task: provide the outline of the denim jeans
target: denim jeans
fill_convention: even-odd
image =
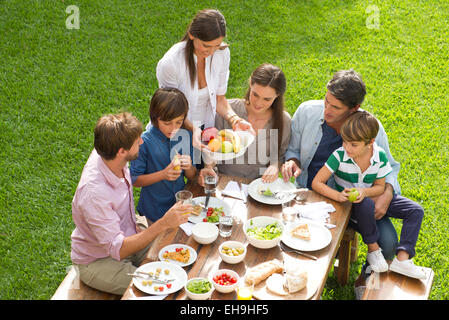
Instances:
[[[372,239],[377,238],[377,242],[381,249],[386,260],[393,260],[398,250],[403,250],[407,252],[411,259],[415,254],[415,248],[424,214],[422,207],[415,202],[399,195],[394,195],[389,207],[385,215],[382,219],[375,221],[375,230],[373,230],[373,224],[369,222],[356,220],[364,217],[364,215],[353,211],[367,210],[371,210],[374,216],[374,202],[370,199],[365,199],[363,205],[354,205],[351,214],[351,219],[348,225],[357,231],[361,230],[368,238],[368,243],[372,243]],[[395,229],[389,217],[401,219],[403,220],[401,232],[400,242],[398,242],[398,237]],[[366,261],[362,269],[362,276],[367,277],[366,270],[369,264]]]

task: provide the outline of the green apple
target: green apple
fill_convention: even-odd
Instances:
[[[221,147],[222,154],[223,153],[228,153],[233,152],[233,144],[229,141],[223,141]]]
[[[358,196],[359,196],[359,193],[357,189],[353,188],[352,188],[349,193],[348,198],[349,201],[352,202],[356,201]]]

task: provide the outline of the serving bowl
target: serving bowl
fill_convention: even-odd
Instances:
[[[272,248],[278,245],[281,239],[282,235],[284,231],[284,226],[281,220],[268,216],[258,216],[248,220],[244,224],[243,229],[247,239],[250,244],[257,248],[263,249],[267,249]],[[272,239],[261,239],[254,236],[255,235],[248,234],[248,229],[259,228],[263,228],[276,222],[276,226],[281,229],[280,234],[276,237]]]
[[[193,278],[189,280],[188,280],[184,287],[186,294],[190,299],[195,300],[206,300],[210,298],[214,290],[213,284],[211,287],[209,291],[205,293],[197,293],[191,292],[188,288],[189,283],[196,281],[206,280],[210,282],[212,284],[212,281],[209,280],[205,278]]]
[[[194,240],[201,244],[209,244],[213,242],[217,239],[219,232],[218,227],[214,224],[206,222],[200,222],[195,225],[192,229],[192,234],[194,238]]]
[[[235,271],[228,269],[220,269],[211,274],[212,275],[210,281],[218,292],[224,293],[228,293],[234,291],[237,287],[239,280],[239,276]],[[225,274],[229,276],[234,279],[235,279],[235,282],[231,283],[230,284],[222,285],[216,282],[216,278],[225,275]]]
[[[245,257],[247,252],[247,248],[245,247],[243,243],[236,241],[224,241],[219,247],[219,254],[222,260],[227,263],[232,264],[236,264],[242,261]],[[226,253],[223,252],[223,248],[235,249],[239,248],[243,248],[243,253],[239,253],[238,255],[230,255]]]

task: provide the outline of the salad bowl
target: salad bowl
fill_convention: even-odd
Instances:
[[[272,248],[278,245],[281,239],[282,235],[284,231],[284,226],[282,222],[278,219],[268,216],[258,216],[253,218],[246,221],[243,227],[244,232],[249,243],[257,248],[266,249]]]

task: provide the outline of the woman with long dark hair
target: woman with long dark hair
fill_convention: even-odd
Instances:
[[[284,94],[286,90],[286,78],[281,69],[271,64],[265,63],[256,68],[250,76],[248,88],[244,99],[229,99],[229,103],[238,116],[250,123],[257,133],[254,143],[250,145],[244,155],[236,159],[231,163],[217,163],[218,171],[226,175],[245,177],[251,179],[262,177],[263,182],[272,182],[278,177],[279,167],[284,162],[284,156],[288,146],[291,134],[291,118],[284,106]],[[214,125],[218,130],[231,128],[229,124],[218,114]],[[208,174],[206,169],[201,174]]]
[[[170,87],[179,89],[186,97],[189,103],[189,112],[184,126],[193,132],[193,143],[198,149],[201,145],[200,129],[214,126],[215,116],[218,113],[227,121],[233,129],[244,130],[249,130],[254,133],[250,124],[238,116],[232,109],[225,97],[229,75],[230,52],[228,46],[223,41],[226,35],[226,22],[224,17],[218,10],[210,9],[205,9],[198,12],[189,25],[182,41],[172,46],[158,63],[156,70],[156,74],[160,87]]]

